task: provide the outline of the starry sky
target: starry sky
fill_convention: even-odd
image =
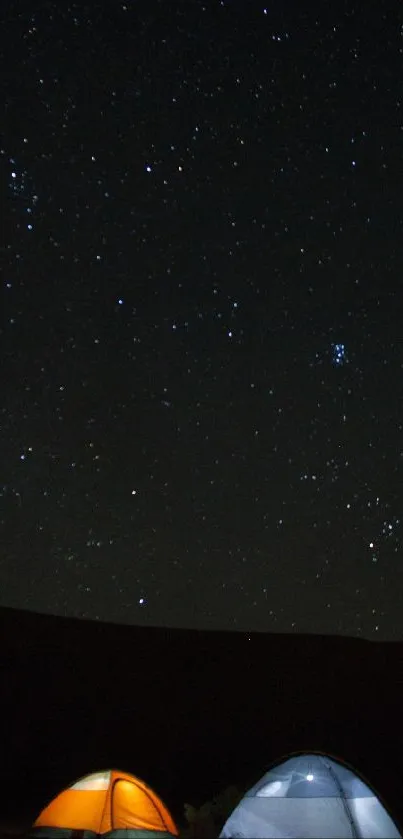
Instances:
[[[258,2],[254,0],[108,0],[74,3],[32,2],[5,3],[1,31],[4,66],[0,79],[6,107],[1,144],[3,183],[0,446],[0,605],[64,615],[132,624],[272,632],[344,634],[382,640],[403,640],[402,498],[403,234],[403,15],[397,2]]]

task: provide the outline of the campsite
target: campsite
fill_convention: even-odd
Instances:
[[[359,797],[389,815],[399,837],[403,820],[403,769],[402,750],[403,650],[400,644],[384,644],[339,637],[274,635],[154,629],[83,621],[2,609],[0,615],[3,710],[2,835],[26,834],[47,804],[81,779],[114,769],[135,777],[158,795],[181,836],[218,836],[243,795],[273,771],[265,785],[271,804],[297,808],[318,775],[311,762],[320,758],[328,783],[341,784],[337,772],[352,773],[346,783],[368,791]],[[304,754],[309,764],[302,779],[305,792],[296,796],[300,803],[289,805],[295,792],[295,773],[288,777],[287,760],[301,760]],[[293,795],[278,794],[286,776]]]
[[[402,289],[403,3],[228,0],[111,0],[12,2],[2,2],[2,233],[0,485],[0,839],[403,839],[403,534]]]

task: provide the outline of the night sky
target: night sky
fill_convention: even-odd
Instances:
[[[1,151],[3,178],[0,445],[0,605],[104,621],[231,630],[345,634],[382,640],[403,639],[403,86],[403,17],[396,2],[266,3],[253,0],[137,0],[69,3],[4,3],[1,36],[4,63],[0,80],[6,104]]]

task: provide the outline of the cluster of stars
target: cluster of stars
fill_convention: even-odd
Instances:
[[[339,366],[343,365],[346,361],[346,354],[345,345],[342,343],[337,343],[332,345],[332,359],[335,366]]]
[[[11,171],[9,185],[9,189],[11,197],[22,202],[23,212],[29,216],[25,224],[26,230],[33,231],[33,214],[38,202],[39,197],[35,192],[27,171],[24,169],[18,169],[16,162],[13,158],[10,158]],[[25,137],[23,143],[29,142]]]

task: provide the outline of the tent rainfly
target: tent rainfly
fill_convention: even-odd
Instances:
[[[373,790],[347,766],[326,756],[317,754],[301,754],[293,756],[272,768],[243,798],[227,820],[220,835],[222,839],[305,839],[346,839],[353,836],[362,839],[401,839],[401,835],[396,825]]]
[[[86,776],[63,791],[42,811],[36,820],[30,833],[30,837],[43,837],[43,839],[93,839],[100,836],[110,839],[161,839],[178,836],[178,831],[170,814],[164,804],[146,784],[132,775],[113,770],[108,770]]]

